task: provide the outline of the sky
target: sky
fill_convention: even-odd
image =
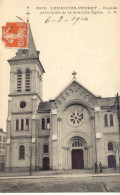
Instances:
[[[29,18],[32,32],[37,50],[40,50],[40,60],[45,70],[43,81],[43,101],[53,99],[72,79],[72,72],[77,71],[77,80],[88,89],[96,95],[100,95],[103,97],[114,97],[118,91],[120,94],[120,56],[120,30],[119,26],[120,16],[120,0],[106,0],[102,1],[94,0],[63,0],[60,1],[56,0],[38,0],[34,1],[26,0],[13,0],[9,1],[5,0],[0,0],[0,27],[1,25],[0,36],[2,32],[2,26],[5,26],[6,22],[20,22],[20,20],[16,18],[16,16],[20,17],[26,22],[26,18],[27,6],[29,6],[30,15]],[[1,108],[0,117],[0,127],[6,132],[6,123],[8,108],[8,98],[10,83],[10,67],[7,60],[15,56],[17,49],[15,48],[6,48],[4,42],[0,41],[0,110]],[[74,14],[54,14],[48,13],[44,14],[40,14],[40,12],[48,11],[49,13],[51,7],[60,7],[62,6],[66,7],[75,6],[90,6],[99,8],[99,11],[103,11],[103,7],[106,7],[103,14],[88,14],[81,15],[76,13]],[[80,20],[73,25],[72,19],[75,17],[88,17],[88,21],[84,21]],[[113,14],[113,9],[109,9],[112,7],[117,7],[117,13]],[[64,16],[61,22],[56,22],[62,15]],[[51,16],[50,21],[56,20],[53,22],[44,23]],[[36,9],[36,7],[42,7],[42,9]],[[111,10],[109,15],[107,12]],[[48,8],[45,11],[44,7]]]

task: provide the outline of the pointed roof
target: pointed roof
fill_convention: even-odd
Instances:
[[[29,28],[28,35],[28,49],[20,49],[22,48],[18,49],[18,50],[15,57],[12,58],[8,60],[8,62],[10,61],[21,60],[34,59],[38,59],[40,63],[40,65],[42,68],[43,72],[45,72],[45,71],[39,59],[39,56],[40,52],[38,51],[36,51],[36,47],[34,41],[32,33],[30,26],[30,24],[27,25],[29,25],[28,28]]]
[[[71,82],[66,86],[65,87],[55,98],[55,101],[59,96],[59,95],[63,93],[71,84],[76,84],[76,83],[86,90],[87,91],[93,96],[97,98],[98,97],[100,98],[101,96],[97,96],[90,91],[80,83],[77,81],[76,82],[76,78],[73,78]]]
[[[29,35],[28,42],[28,49],[29,47],[28,52],[29,57],[34,57],[32,56],[36,57],[39,57],[38,52],[37,54],[36,48],[32,34],[31,29],[29,24],[29,33],[28,37]]]

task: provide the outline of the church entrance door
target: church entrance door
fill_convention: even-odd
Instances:
[[[81,149],[73,149],[72,152],[72,169],[83,169],[84,167],[84,161],[83,150]]]
[[[49,159],[50,158],[46,157],[44,158],[43,159],[43,170],[48,170],[49,168]]]
[[[115,158],[114,155],[109,155],[108,158],[108,168],[115,168],[116,166]]]

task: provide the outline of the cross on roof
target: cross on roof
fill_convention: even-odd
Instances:
[[[73,75],[73,79],[77,79],[76,78],[77,73],[75,71],[71,74]]]
[[[28,12],[27,10],[26,16],[27,14],[27,22],[29,22],[29,13],[30,15],[29,11],[29,7],[27,5]]]

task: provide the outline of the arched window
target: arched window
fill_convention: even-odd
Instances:
[[[17,92],[21,92],[22,84],[22,74],[21,70],[18,70],[17,73]]]
[[[19,120],[17,118],[16,123],[16,131],[20,130],[19,129]]]
[[[108,126],[108,116],[106,115],[104,115],[104,125],[107,126]]]
[[[19,150],[19,159],[25,159],[25,147],[22,145],[20,145]]]
[[[21,130],[24,130],[24,121],[25,120],[21,119]]]
[[[110,141],[108,144],[108,150],[113,150],[113,145]]]
[[[29,130],[29,119],[26,119],[26,130]]]
[[[44,153],[48,153],[49,151],[48,145],[44,145]]]
[[[45,120],[46,119],[42,118],[42,129],[45,129]]]
[[[110,126],[113,126],[113,116],[114,115],[110,114]]]
[[[82,147],[83,145],[80,140],[76,140],[72,143],[72,147]]]
[[[30,70],[28,68],[26,71],[25,84],[25,91],[30,91]]]
[[[50,129],[50,118],[47,118],[47,129]]]

